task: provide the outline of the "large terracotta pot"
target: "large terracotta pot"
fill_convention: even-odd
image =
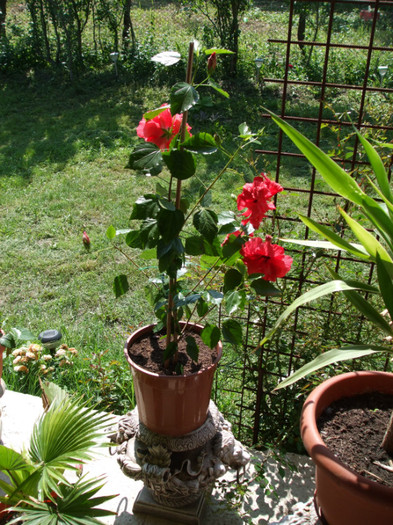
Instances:
[[[323,441],[318,431],[316,422],[318,418],[331,403],[341,398],[374,391],[384,393],[393,394],[393,374],[381,372],[352,372],[333,377],[320,385],[313,391],[304,403],[301,419],[301,433],[304,445],[316,466],[316,502],[321,511],[323,516],[329,525],[393,525],[393,488],[386,487],[357,474],[335,457]]]
[[[207,368],[186,376],[170,376],[153,373],[145,369],[133,362],[129,354],[129,349],[133,343],[147,333],[152,332],[154,325],[148,325],[131,334],[126,343],[124,350],[126,358],[131,368],[132,373],[139,416],[140,421],[149,429],[156,433],[176,437],[187,434],[197,429],[206,421],[211,394],[214,374],[222,354],[222,346],[220,342],[217,346],[217,358],[213,364]],[[203,327],[199,325],[192,325],[194,330],[200,332]]]

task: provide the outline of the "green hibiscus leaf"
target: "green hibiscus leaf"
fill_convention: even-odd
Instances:
[[[192,360],[197,363],[199,355],[199,349],[194,337],[190,336],[186,336],[186,342],[187,344],[186,349],[187,353]]]
[[[241,273],[237,270],[233,268],[230,269],[226,271],[224,278],[224,292],[228,291],[233,290],[239,286],[242,282],[243,281],[243,277]]]
[[[235,346],[240,346],[242,343],[242,327],[240,323],[235,320],[231,319],[224,322],[222,326],[222,331],[224,340]]]
[[[217,224],[218,220],[216,213],[214,211],[203,208],[194,215],[193,220],[193,224],[197,231],[203,236],[211,243],[212,243],[218,232]]]
[[[258,278],[253,280],[250,285],[258,295],[265,296],[276,296],[281,295],[281,293],[271,282],[267,281],[262,278]]]
[[[128,164],[126,166],[127,169],[132,169],[153,175],[157,175],[161,172],[162,164],[162,153],[156,145],[149,142],[145,142],[136,146],[130,155]]]
[[[246,300],[245,292],[241,292],[233,290],[225,294],[225,308],[228,315],[232,314],[240,308],[241,309],[244,307]]]
[[[197,255],[202,255],[205,253],[204,242],[205,242],[203,237],[201,236],[191,236],[186,239],[185,244],[185,251],[188,255],[199,256]]]
[[[179,180],[185,180],[191,177],[195,174],[196,168],[196,162],[193,156],[189,151],[181,150],[172,150],[172,151],[163,153],[163,159],[171,174],[175,178]]]
[[[143,245],[140,232],[139,230],[131,230],[127,235],[125,240],[127,245],[132,248],[136,248],[141,249],[143,248]]]
[[[184,295],[179,294],[178,298],[175,301],[175,306],[178,307],[186,306],[186,305],[195,303],[199,300],[201,296],[197,293],[198,294],[191,294],[187,296],[182,296]]]
[[[203,240],[204,244],[204,254],[216,257],[221,257],[222,255],[222,251],[221,244],[218,238],[217,237],[212,241],[214,242],[209,242],[205,239]]]
[[[212,349],[217,345],[220,339],[221,334],[219,329],[216,325],[207,324],[200,334],[203,342]]]
[[[157,63],[159,63],[166,66],[170,66],[175,64],[179,62],[181,60],[181,56],[180,53],[172,51],[167,51],[169,52],[162,52],[155,55],[151,58],[151,60]]]
[[[146,219],[142,224],[140,230],[140,237],[143,244],[143,248],[154,248],[157,244],[159,236],[158,222],[154,219]]]
[[[137,200],[134,204],[130,220],[144,220],[150,218],[155,218],[159,212],[159,208],[156,195],[148,194],[137,199]]]
[[[109,226],[106,232],[106,235],[109,240],[113,240],[116,236],[116,230],[112,225],[110,226]]]
[[[162,209],[159,213],[157,218],[158,230],[164,241],[169,241],[176,238],[179,234],[184,224],[184,215],[181,211],[176,209],[172,211],[167,209]]]
[[[238,237],[230,235],[228,240],[224,245],[222,249],[223,255],[226,259],[231,257],[239,251],[243,245],[245,241],[242,237]]]
[[[215,305],[219,306],[223,299],[224,295],[223,293],[212,289],[207,291],[207,301]]]
[[[217,146],[214,137],[208,133],[202,132],[194,135],[185,141],[182,145],[185,149],[194,153],[211,154],[217,151]]]
[[[176,255],[181,255],[184,251],[184,249],[180,239],[179,238],[175,238],[169,242],[166,242],[162,240],[159,241],[157,247],[157,258],[160,258],[167,254],[172,252]]]
[[[209,309],[209,307],[206,301],[205,301],[201,298],[200,298],[197,303],[197,312],[199,317],[202,317],[206,315]]]
[[[218,214],[218,225],[223,226],[221,225],[234,224],[236,220],[236,216],[234,212],[230,211],[224,211]]]
[[[171,90],[170,97],[171,114],[174,115],[178,113],[182,113],[188,110],[193,106],[199,101],[199,95],[195,88],[189,84],[185,82],[179,82],[174,85]]]
[[[129,286],[127,278],[127,276],[123,274],[122,275],[116,276],[114,280],[114,284],[113,285],[116,298],[117,298],[123,295],[129,290]]]

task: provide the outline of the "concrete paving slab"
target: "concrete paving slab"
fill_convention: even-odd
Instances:
[[[247,476],[249,480],[244,483],[246,490],[238,502],[230,494],[231,481],[235,478],[234,472],[228,472],[207,500],[201,523],[205,525],[238,525],[246,523],[260,525],[285,525],[306,524],[313,525],[318,522],[311,504],[314,487],[314,469],[309,458],[292,454],[286,455],[281,462],[269,454],[250,450],[252,460]],[[143,482],[138,482],[126,477],[118,467],[115,448],[102,449],[93,461],[84,466],[84,471],[94,477],[104,475],[106,482],[101,494],[117,494],[115,498],[102,506],[114,511],[117,515],[101,520],[107,525],[174,525],[170,521],[133,512],[133,504],[143,486]],[[17,450],[27,448],[34,423],[40,416],[43,410],[40,398],[6,390],[0,401],[2,409],[2,436],[4,444]],[[256,465],[263,465],[267,491],[256,477]]]

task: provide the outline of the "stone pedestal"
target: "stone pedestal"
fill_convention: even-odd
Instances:
[[[240,473],[245,469],[250,459],[248,452],[233,436],[230,423],[225,420],[212,401],[206,422],[199,429],[180,437],[172,437],[153,433],[139,422],[137,408],[120,419],[116,437],[118,461],[124,474],[136,480],[143,480],[144,488],[138,496],[134,506],[134,511],[157,515],[182,523],[198,523],[203,510],[204,495],[212,490],[216,479],[224,475],[229,468],[236,469]]]

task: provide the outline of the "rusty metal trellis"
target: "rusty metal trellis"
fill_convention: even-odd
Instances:
[[[371,122],[366,112],[368,94],[378,93],[386,97],[393,97],[393,89],[375,83],[375,73],[371,68],[373,54],[378,51],[393,60],[393,47],[377,45],[376,37],[381,19],[380,12],[389,13],[393,24],[393,0],[288,0],[288,29],[286,39],[271,39],[267,42],[281,47],[284,58],[284,74],[282,78],[260,78],[262,92],[272,86],[280,90],[280,117],[291,122],[295,126],[302,125],[308,127],[309,138],[317,145],[321,145],[323,127],[328,126],[338,126],[349,131],[353,125],[359,130],[381,131],[393,135],[392,118],[386,122]],[[249,309],[247,318],[241,319],[247,327],[246,339],[242,355],[235,363],[225,363],[222,377],[218,374],[219,389],[229,398],[222,410],[234,424],[238,438],[249,444],[266,445],[266,436],[274,440],[267,421],[281,429],[287,424],[288,407],[294,407],[293,392],[282,391],[279,397],[270,391],[279,378],[290,374],[300,358],[297,345],[304,333],[299,322],[299,311],[293,317],[291,335],[284,345],[276,342],[260,351],[258,355],[253,352],[256,340],[265,333],[268,309],[273,304],[282,307],[286,300],[284,296],[282,305],[279,300],[271,300],[261,303],[257,317],[253,308]],[[288,149],[281,131],[277,133],[277,149],[261,149],[256,152],[276,162],[275,177],[288,193],[303,195],[303,200],[307,199],[306,212],[308,217],[312,217],[315,199],[320,197],[333,199],[337,196],[326,188],[321,189],[317,184],[316,172],[312,170],[308,187],[297,186],[293,183],[283,183],[283,165],[287,162],[302,162],[303,155]],[[356,84],[329,81],[329,68],[332,49],[354,50],[365,54],[365,62],[363,80]],[[297,20],[296,7],[302,4],[323,4],[328,13],[325,28],[324,39],[312,40],[298,40],[293,37]],[[334,24],[339,10],[344,8],[360,14],[367,8],[368,45],[335,41]],[[289,66],[293,52],[300,47],[324,50],[321,80],[294,79]],[[345,121],[325,116],[329,90],[357,92],[358,103],[354,122]],[[319,90],[317,116],[294,115],[288,108],[291,89],[301,87]],[[309,278],[306,270],[307,262],[302,250],[297,250],[300,261],[298,275],[288,277],[287,281],[295,290],[295,295],[300,294],[305,283],[315,283],[319,281]],[[351,155],[344,158],[335,156],[334,159],[351,171],[367,162],[359,157],[358,139],[354,137]],[[295,214],[281,214],[274,219],[289,230],[298,220]],[[331,301],[328,308],[318,308],[318,315],[325,315],[328,319],[337,314]],[[343,260],[354,260],[340,254],[327,256],[333,258],[337,270]],[[261,115],[261,120],[269,123],[269,113]],[[368,271],[368,281],[371,282],[373,269],[371,265]],[[316,310],[310,305],[306,311],[316,314]],[[304,227],[304,238],[308,238],[310,232]],[[284,369],[276,363],[284,363]],[[228,374],[231,379],[224,381]],[[277,435],[277,439],[284,437]]]

